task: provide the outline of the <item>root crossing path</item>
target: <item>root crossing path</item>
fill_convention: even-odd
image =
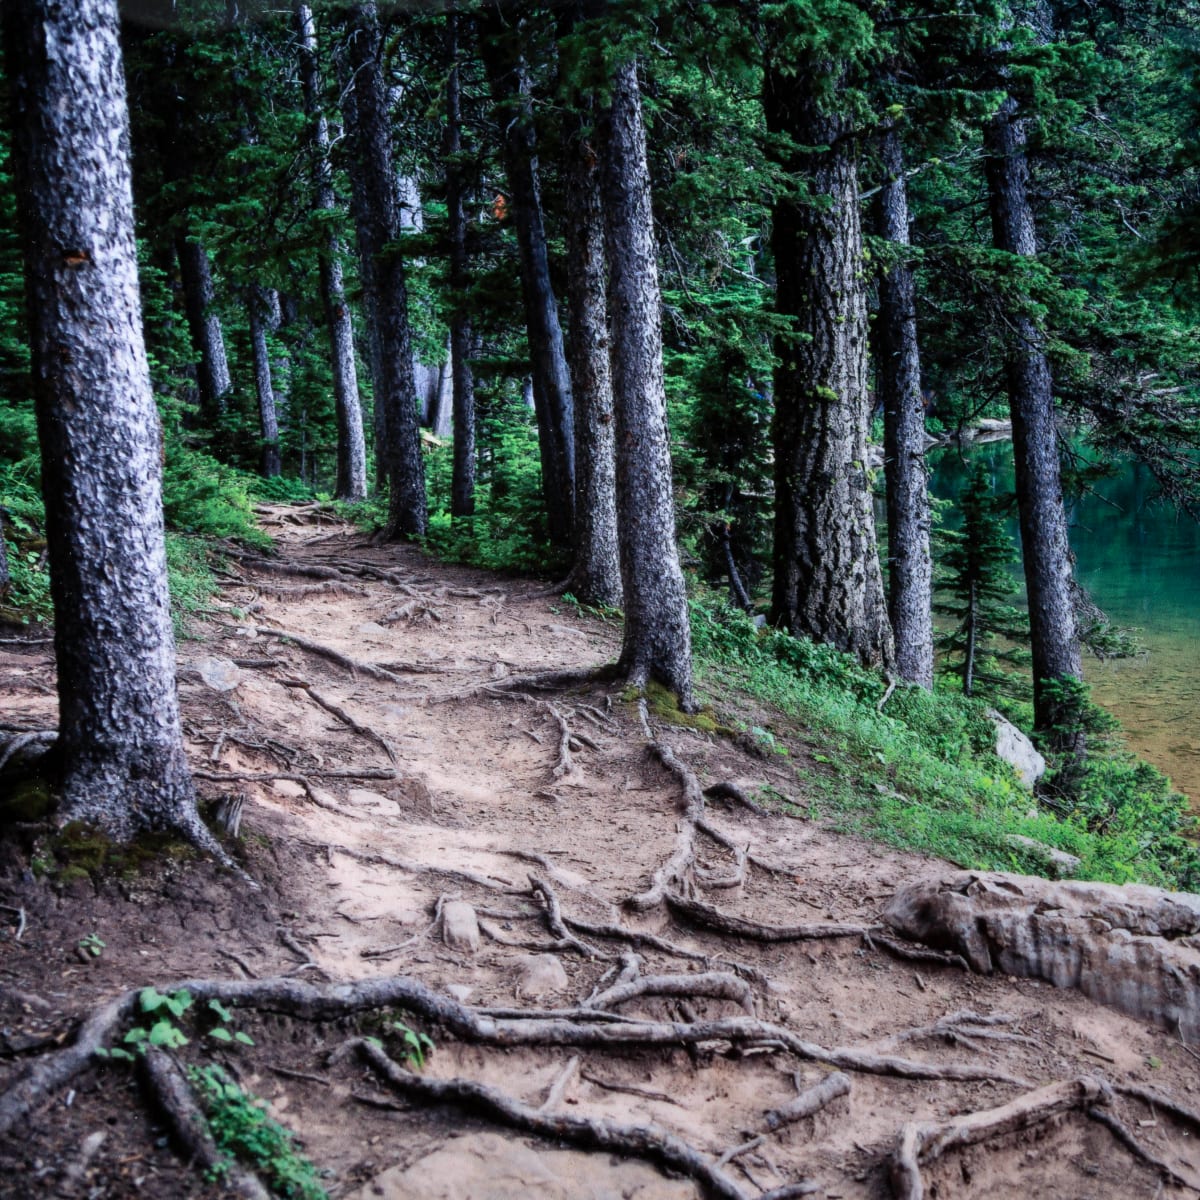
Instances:
[[[231,550],[219,605],[180,648],[180,685],[192,767],[259,892],[212,864],[171,855],[125,870],[64,869],[33,882],[16,857],[2,865],[0,914],[14,914],[0,947],[0,1195],[80,1197],[266,1195],[282,1186],[267,1162],[247,1159],[217,1182],[194,1069],[219,1066],[295,1133],[329,1196],[399,1200],[756,1197],[1085,1197],[1120,1200],[1200,1193],[1200,1057],[1177,1037],[1036,981],[972,975],[952,956],[905,948],[880,927],[880,913],[896,888],[946,866],[832,833],[808,815],[801,753],[767,766],[721,734],[665,723],[595,670],[617,657],[620,627],[575,610],[534,583],[436,563],[410,547],[379,547],[315,509],[265,511],[279,550],[270,558]],[[54,730],[48,648],[33,642],[0,646],[0,682],[13,693],[11,729]],[[140,1022],[141,987],[192,994],[180,1027],[189,1040],[128,1065],[95,1056]],[[707,695],[728,725],[784,724],[709,678]],[[422,1065],[410,1053],[419,1033],[435,1044]],[[232,1044],[215,1026],[247,1035]]]

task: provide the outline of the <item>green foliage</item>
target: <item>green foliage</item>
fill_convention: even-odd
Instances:
[[[1024,646],[1029,637],[1027,616],[1010,603],[1015,591],[1010,567],[1018,555],[1004,527],[1001,507],[993,496],[986,463],[978,461],[959,497],[960,529],[941,529],[941,596],[933,612],[952,618],[954,624],[937,638],[944,673],[959,679],[964,694],[994,697],[1003,694],[1024,698],[1029,692],[1029,683],[1002,664],[1024,668],[1030,660]]]
[[[249,476],[223,464],[208,454],[177,445],[168,449],[163,471],[163,499],[166,521],[170,527],[182,532],[221,538],[235,538],[253,546],[267,547],[271,541],[255,524],[249,493]]]
[[[747,615],[701,598],[691,603],[693,641],[700,684],[720,688],[725,704],[736,703],[737,690],[775,707],[782,716],[769,728],[757,727],[775,745],[800,742],[798,754],[815,764],[803,775],[805,784],[835,828],[861,833],[903,847],[940,856],[967,867],[1040,873],[1045,865],[1008,841],[1013,833],[1080,856],[1084,877],[1121,882],[1139,880],[1177,888],[1196,885],[1197,849],[1185,839],[1193,823],[1160,774],[1121,751],[1095,759],[1081,785],[1076,808],[1043,811],[994,753],[995,732],[982,701],[955,694],[899,686],[880,713],[884,682],[849,656],[775,630],[759,630]]]
[[[431,1038],[423,1032],[414,1030],[404,1021],[397,1020],[391,1023],[390,1031],[393,1036],[399,1039],[404,1058],[417,1072],[423,1070],[428,1057],[434,1051],[434,1044]]]
[[[219,1066],[190,1067],[187,1076],[201,1097],[215,1143],[231,1159],[241,1159],[262,1176],[273,1191],[291,1200],[327,1200],[327,1193],[313,1164],[298,1152],[294,1134],[266,1113],[264,1100],[242,1090]]]

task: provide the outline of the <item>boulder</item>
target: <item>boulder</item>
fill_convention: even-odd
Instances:
[[[1012,767],[1024,787],[1032,791],[1038,781],[1046,772],[1046,761],[1026,735],[996,710],[988,708],[987,713],[996,727],[996,756]]]
[[[907,885],[894,895],[882,914],[884,922],[904,938],[961,955],[973,971],[1042,979],[1059,987],[1076,987],[1094,1001],[1175,1032],[1189,1042],[1200,1040],[1200,896],[1143,886],[1053,881],[1011,874],[966,872]]]

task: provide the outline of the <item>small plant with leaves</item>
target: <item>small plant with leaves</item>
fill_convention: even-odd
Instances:
[[[79,949],[86,956],[93,958],[100,958],[107,945],[97,932],[93,931],[80,938],[77,944]]]
[[[167,994],[159,992],[156,988],[149,987],[142,990],[138,998],[139,1022],[126,1032],[122,1039],[122,1045],[110,1049],[100,1048],[96,1054],[103,1058],[131,1061],[149,1045],[172,1049],[187,1045],[189,1040],[178,1024],[193,1003],[192,995],[185,989]]]
[[[423,1032],[413,1030],[409,1025],[398,1020],[391,1023],[390,1032],[399,1038],[402,1044],[405,1061],[418,1071],[423,1069],[428,1057],[434,1049],[434,1044],[431,1038]]]
[[[320,1181],[317,1168],[297,1150],[295,1135],[264,1112],[265,1102],[241,1089],[218,1065],[189,1069],[188,1077],[203,1103],[214,1142],[229,1159],[240,1159],[261,1175],[275,1193],[293,1200],[327,1200],[327,1193]]]

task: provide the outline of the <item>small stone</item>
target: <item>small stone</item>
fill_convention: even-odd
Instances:
[[[203,682],[212,689],[222,693],[234,690],[241,682],[243,673],[231,659],[209,657],[201,660],[196,664],[196,668]]]
[[[305,795],[305,789],[303,785],[293,780],[277,779],[271,783],[272,790],[277,794],[289,798],[298,798]]]
[[[473,993],[474,989],[470,986],[465,984],[448,984],[445,989],[447,993],[463,1004],[467,1003]]]
[[[328,790],[320,787],[312,786],[310,789],[310,793],[313,800],[320,805],[339,806],[339,802],[336,796]]]
[[[443,905],[441,919],[441,930],[442,938],[446,945],[454,949],[474,953],[479,949],[481,940],[476,913],[471,905],[463,901],[449,901]]]
[[[388,640],[390,636],[386,628],[373,621],[369,621],[363,623],[357,627],[357,632],[361,635],[372,640]]]
[[[518,976],[516,991],[519,996],[537,996],[564,991],[569,985],[568,978],[560,960],[554,955],[545,954],[525,957],[520,960],[520,972]]]

